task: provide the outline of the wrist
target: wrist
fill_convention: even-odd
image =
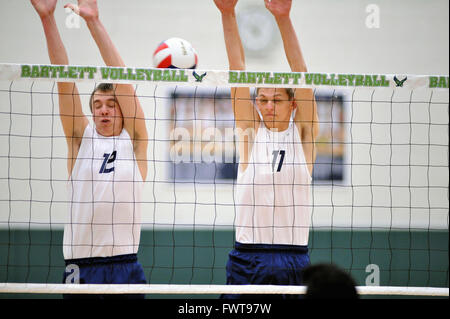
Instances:
[[[236,16],[234,8],[230,9],[221,11],[222,18],[223,17],[234,17]]]
[[[100,16],[95,16],[91,17],[84,17],[84,19],[86,23],[89,28],[101,26],[102,25],[100,20],[99,17]]]
[[[48,13],[41,14],[39,15],[42,22],[43,23],[51,22],[55,20],[54,17],[53,11]]]
[[[280,24],[288,22],[290,22],[290,15],[288,14],[282,14],[284,15],[280,15],[274,16],[274,17],[277,23]]]

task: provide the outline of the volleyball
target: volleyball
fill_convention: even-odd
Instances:
[[[190,69],[195,69],[197,65],[198,61],[198,56],[196,51],[191,44],[187,41],[183,39],[179,38],[171,38],[158,45],[153,55],[153,61],[154,67],[159,68],[167,68]]]

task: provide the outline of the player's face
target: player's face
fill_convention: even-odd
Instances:
[[[295,104],[294,100],[290,100],[287,92],[285,89],[267,88],[260,88],[258,92],[256,99],[256,104],[263,118],[264,122],[267,127],[271,129],[276,128],[281,131],[287,129],[290,119],[292,111],[295,109]]]
[[[94,120],[96,127],[98,133],[104,136],[115,136],[119,135],[122,130],[123,126],[123,116],[119,105],[113,93],[114,92],[105,92],[97,91],[94,95],[92,105],[92,109]]]

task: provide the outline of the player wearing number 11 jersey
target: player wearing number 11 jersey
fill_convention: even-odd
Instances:
[[[256,89],[256,98],[252,100],[250,88],[231,88],[231,97],[239,141],[239,166],[235,200],[236,208],[236,245],[229,255],[227,266],[227,285],[249,284],[300,285],[303,268],[309,265],[308,238],[310,223],[311,199],[310,189],[312,170],[315,159],[315,139],[318,133],[318,121],[314,93],[308,89],[262,88]],[[306,67],[297,37],[289,16],[293,0],[265,0],[266,7],[273,15],[280,30],[288,62],[293,72],[307,72]],[[245,59],[236,19],[235,8],[238,0],[214,0],[221,13],[225,40],[230,70],[245,70]],[[224,295],[223,298],[240,298],[246,295]]]

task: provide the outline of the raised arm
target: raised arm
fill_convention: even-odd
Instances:
[[[223,26],[224,37],[229,64],[229,69],[237,71],[244,70],[246,68],[244,51],[236,20],[235,7],[238,1],[239,0],[213,0],[221,13],[221,17]],[[252,128],[257,128],[259,125],[259,117],[252,103],[249,88],[232,88],[231,93],[234,113],[235,115],[236,126],[243,129]]]
[[[295,97],[297,108],[294,120],[299,130],[302,140],[303,148],[308,166],[309,170],[312,175],[313,166],[315,161],[316,155],[315,141],[319,133],[319,125],[317,111],[317,106],[315,100],[313,91],[310,89],[297,89],[295,93]],[[307,68],[304,59],[298,38],[294,28],[290,17],[290,13],[292,5],[292,0],[265,0],[266,7],[273,15],[278,25],[283,42],[285,53],[292,72],[307,72]]]
[[[231,88],[231,96],[236,126],[239,130],[239,148],[241,160],[240,161],[245,169],[246,165],[242,163],[247,163],[251,152],[251,147],[253,143],[253,139],[259,126],[260,121],[259,114],[254,106],[251,98],[250,89],[245,87]],[[235,9],[238,0],[213,0],[221,13],[225,43],[229,64],[229,69],[237,71],[245,70],[245,55],[237,24]]]
[[[68,171],[70,176],[77,156],[84,130],[88,124],[88,119],[83,113],[78,90],[75,83],[62,82],[58,82],[59,104],[59,109],[61,121],[68,145]],[[50,62],[55,65],[69,65],[67,53],[59,33],[54,16],[54,12],[57,0],[31,0],[32,4],[39,16],[41,20],[45,35]]]
[[[115,86],[115,94],[121,109],[124,119],[124,128],[129,134],[133,142],[135,155],[144,180],[147,173],[147,158],[148,136],[145,121],[145,116],[139,100],[135,93],[134,87],[129,84],[120,84]],[[114,67],[125,67],[125,64],[100,19],[96,0],[78,0],[78,5],[68,4],[65,6],[70,8],[84,19],[91,34],[98,47],[102,57],[106,65]]]

